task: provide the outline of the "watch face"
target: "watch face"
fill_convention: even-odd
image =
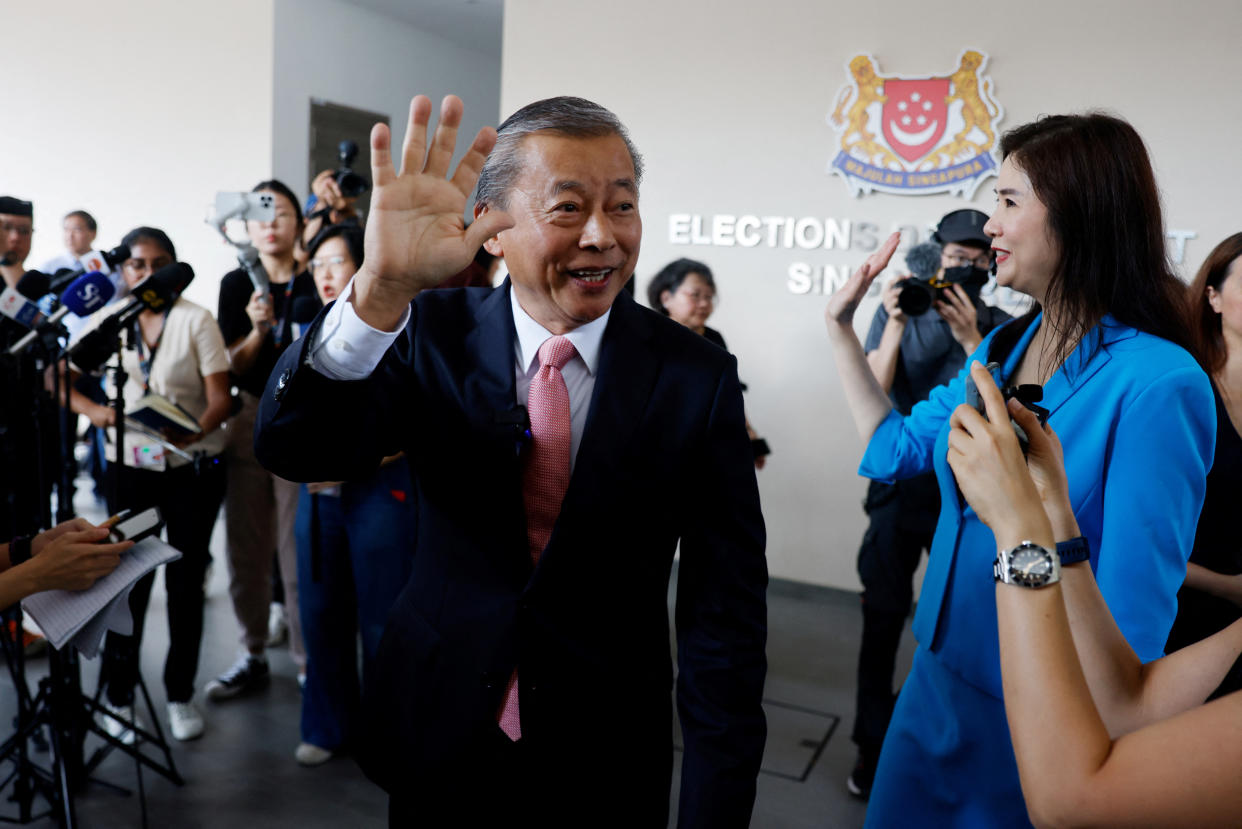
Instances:
[[[1053,563],[1049,555],[1040,548],[1020,548],[1012,553],[1009,567],[1011,579],[1016,583],[1030,587],[1040,587],[1047,583],[1052,576],[1053,570]]]

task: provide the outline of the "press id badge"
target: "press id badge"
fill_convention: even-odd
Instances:
[[[133,464],[134,468],[161,471],[166,468],[165,451],[163,447],[158,445],[132,446],[133,458]]]

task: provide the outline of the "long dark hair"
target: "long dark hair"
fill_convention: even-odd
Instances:
[[[1046,301],[1057,310],[1051,358],[1059,365],[1106,313],[1130,327],[1164,338],[1194,353],[1185,288],[1168,261],[1159,195],[1149,157],[1141,137],[1127,121],[1101,112],[1047,116],[1004,133],[1000,145],[1003,156],[1010,159],[1028,176],[1036,195],[1047,210],[1049,228],[1060,250],[1060,259],[1051,279]],[[990,360],[1007,354],[1042,309],[1037,302],[1031,311],[998,333],[989,352]]]
[[[1235,233],[1218,244],[1210,253],[1200,268],[1189,289],[1189,297],[1194,318],[1193,334],[1199,354],[1201,365],[1211,375],[1218,373],[1224,366],[1228,356],[1226,343],[1223,336],[1221,315],[1212,309],[1207,296],[1208,286],[1219,291],[1232,263],[1242,256],[1242,233]]]

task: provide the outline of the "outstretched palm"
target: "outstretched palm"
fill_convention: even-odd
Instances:
[[[827,322],[847,326],[852,325],[854,315],[858,307],[874,280],[887,266],[900,240],[900,231],[893,233],[875,253],[871,254],[846,282],[831,295],[825,312]]]
[[[362,319],[387,329],[402,315],[405,305],[421,290],[435,286],[465,268],[485,240],[513,224],[506,213],[490,209],[467,228],[463,220],[464,207],[497,136],[492,128],[482,128],[450,178],[448,174],[463,110],[461,100],[451,94],[443,99],[440,119],[428,147],[428,128],[432,103],[422,94],[412,100],[409,123],[402,150],[401,170],[394,170],[390,149],[391,142],[388,127],[377,123],[371,134],[372,171],[374,186],[365,237],[365,261],[355,280],[355,304]]]

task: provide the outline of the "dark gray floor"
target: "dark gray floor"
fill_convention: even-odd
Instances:
[[[298,766],[291,755],[299,737],[300,697],[287,649],[272,651],[273,684],[264,694],[219,705],[199,702],[208,722],[202,739],[173,745],[173,757],[187,784],[179,787],[144,769],[150,826],[219,829],[246,827],[384,827],[387,807],[383,793],[367,781],[347,757],[310,770]],[[852,723],[855,661],[861,623],[856,594],[776,581],[769,590],[769,670],[765,695],[769,732],[752,825],[764,829],[807,827],[857,827],[863,825],[864,805],[848,796],[843,783],[854,762],[854,748],[848,737]],[[217,526],[212,548],[217,560],[209,588],[199,686],[229,665],[236,656],[236,625],[229,602],[222,550],[223,527]],[[91,785],[75,799],[79,827],[131,827],[141,825],[137,796],[121,796],[102,786]],[[143,668],[162,726],[166,728],[161,671],[167,640],[164,594],[158,580],[150,608],[143,650]],[[133,761],[115,752],[101,764],[97,777],[133,789],[137,780]],[[4,671],[0,675],[0,723],[9,724],[15,705],[12,681]],[[93,690],[98,663],[83,662],[83,689]],[[899,662],[899,674],[907,671],[913,645],[908,635]],[[46,659],[31,660],[31,685],[46,672]],[[0,798],[0,816],[17,814],[6,790]],[[852,543],[839,554],[853,556]],[[11,767],[3,765],[0,774],[7,778]],[[33,825],[52,826],[50,818]]]

